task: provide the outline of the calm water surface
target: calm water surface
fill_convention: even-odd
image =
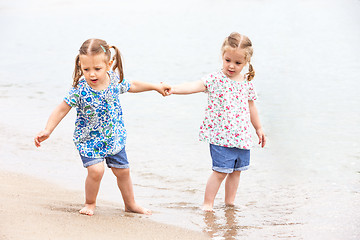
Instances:
[[[3,0],[0,4],[1,47],[0,70],[0,96],[2,115],[0,122],[1,169],[23,172],[52,181],[70,189],[82,190],[86,173],[72,143],[72,135],[75,113],[73,109],[41,149],[34,149],[32,137],[43,128],[50,113],[61,100],[70,87],[75,55],[82,42],[91,37],[103,38],[123,52],[126,78],[152,82],[165,81],[172,84],[198,80],[206,73],[219,70],[221,66],[220,49],[223,39],[232,31],[244,32],[252,39],[255,51],[253,61],[256,73],[255,83],[259,98],[256,104],[269,142],[263,150],[256,146],[252,151],[251,168],[242,174],[235,207],[230,208],[223,205],[224,191],[222,186],[216,199],[215,212],[204,214],[199,208],[202,202],[206,181],[211,172],[211,163],[207,144],[198,141],[197,137],[206,101],[206,94],[162,98],[158,93],[124,94],[122,100],[128,134],[127,151],[130,162],[137,201],[154,211],[153,220],[205,232],[214,239],[360,239],[360,94],[360,0],[309,1],[305,0],[237,1],[143,1],[67,1],[21,0],[13,1]],[[122,203],[112,174],[108,170],[104,177],[99,196],[104,199]]]

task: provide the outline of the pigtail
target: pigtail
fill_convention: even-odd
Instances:
[[[246,77],[248,81],[250,81],[254,78],[255,74],[255,72],[251,63],[249,61],[249,71],[250,72],[246,73]]]
[[[122,82],[124,77],[122,61],[120,52],[118,48],[114,46],[109,46],[109,48],[113,48],[115,51],[115,53],[112,60],[114,61],[113,67],[113,71],[116,71],[114,70],[118,69],[118,71],[120,79],[119,83],[121,83]]]
[[[76,88],[78,84],[79,80],[83,74],[81,69],[80,62],[80,58],[79,53],[76,57],[75,62],[75,67],[73,75],[73,87],[75,87]]]

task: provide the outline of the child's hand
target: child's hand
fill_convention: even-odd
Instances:
[[[164,96],[168,96],[170,95],[171,87],[171,86],[165,83],[161,82],[160,84],[160,88],[159,88],[158,92]]]
[[[265,146],[266,142],[266,138],[264,133],[262,129],[263,128],[261,128],[257,130],[256,133],[259,139],[259,145],[260,143],[262,148]]]
[[[36,147],[40,147],[41,145],[40,143],[49,138],[50,137],[50,133],[48,131],[44,130],[39,133],[37,135],[34,139],[35,145]]]
[[[166,96],[169,96],[173,94],[174,94],[174,88],[172,85],[171,88],[168,92],[168,95]]]

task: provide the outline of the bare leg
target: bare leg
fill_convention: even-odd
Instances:
[[[240,178],[240,175],[241,171],[235,171],[232,173],[228,174],[227,178],[225,182],[225,204],[228,205],[234,205],[234,203],[238,187]]]
[[[128,168],[124,169],[116,168],[111,168],[113,172],[117,179],[117,183],[122,195],[123,200],[125,205],[125,211],[127,212],[131,212],[149,215],[153,214],[151,212],[151,211],[140,206],[135,202],[132,181],[130,175],[130,169]]]
[[[104,172],[104,166],[103,162],[101,162],[94,165],[92,165],[87,168],[88,172],[88,174],[85,183],[85,193],[86,199],[84,208],[82,208],[79,212],[86,215],[93,216],[96,205],[96,201],[97,195],[99,191],[101,179],[102,179]]]
[[[206,186],[204,199],[203,208],[204,211],[212,211],[213,209],[214,200],[222,182],[227,175],[226,173],[222,173],[214,171],[213,172],[209,178]]]

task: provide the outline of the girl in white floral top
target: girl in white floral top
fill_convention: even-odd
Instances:
[[[250,129],[250,122],[256,131],[261,147],[265,146],[266,140],[254,101],[257,97],[254,87],[251,81],[255,74],[252,66],[250,62],[253,52],[252,44],[250,40],[247,36],[236,33],[232,33],[225,39],[221,49],[223,65],[221,71],[209,74],[199,81],[173,86],[169,93],[172,94],[190,94],[200,92],[208,92],[208,104],[205,110],[205,117],[200,129],[199,139],[210,143],[210,150],[213,164],[212,168],[213,172],[209,178],[206,187],[203,208],[206,211],[212,211],[215,197],[223,180],[226,178],[225,187],[225,204],[230,206],[234,204],[236,194],[239,183],[241,171],[248,169],[250,160],[250,150],[252,143]],[[243,68],[248,65],[249,72],[245,74],[242,73]]]

